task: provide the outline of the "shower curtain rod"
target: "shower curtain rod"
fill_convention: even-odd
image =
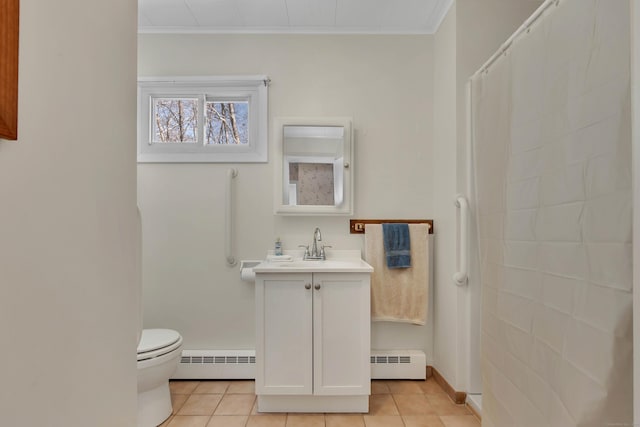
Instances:
[[[471,77],[472,78],[488,70],[489,67],[503,54],[508,50],[515,39],[524,32],[529,30],[530,26],[552,5],[558,6],[561,0],[546,0],[539,7],[500,47]]]

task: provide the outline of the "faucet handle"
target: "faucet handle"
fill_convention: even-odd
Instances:
[[[304,259],[305,258],[309,256],[310,256],[309,247],[309,245],[299,245],[297,246],[305,249],[304,255]]]
[[[332,248],[332,246],[328,245],[322,245],[320,255],[323,258],[321,259],[326,259],[325,247],[326,248]]]

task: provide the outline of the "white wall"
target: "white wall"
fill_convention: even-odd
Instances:
[[[139,75],[268,74],[273,81],[270,90],[270,117],[293,115],[308,116],[353,116],[356,133],[356,176],[355,217],[434,217],[436,224],[434,259],[434,346],[429,329],[390,324],[374,324],[373,346],[391,348],[411,347],[427,349],[430,362],[460,391],[467,388],[466,347],[468,296],[450,282],[456,267],[456,210],[452,203],[455,193],[466,191],[465,151],[466,133],[466,80],[541,3],[537,0],[513,2],[505,0],[457,1],[435,36],[218,36],[140,35],[139,40]],[[229,165],[139,165],[139,202],[143,213],[144,247],[145,325],[175,327],[185,336],[187,348],[253,348],[253,287],[239,281],[237,270],[225,267],[223,251],[224,176]],[[242,258],[261,258],[277,236],[282,238],[286,249],[309,243],[314,226],[321,226],[327,243],[339,248],[362,248],[362,237],[348,235],[348,219],[274,217],[272,213],[273,170],[270,164],[239,165],[237,216],[238,255]]]
[[[457,189],[456,180],[456,93],[457,89],[456,82],[457,57],[456,53],[457,11],[454,3],[435,36],[434,46],[435,56],[434,87],[434,100],[437,107],[434,111],[434,157],[438,159],[434,166],[434,175],[437,179],[438,184],[434,191],[434,218],[438,232],[434,244],[435,248],[434,253],[434,318],[435,327],[434,334],[434,367],[455,387],[460,390],[456,381],[456,362],[459,357],[456,346],[456,340],[458,333],[458,309],[456,300],[457,294],[452,278],[456,268],[456,211],[453,202]]]
[[[128,1],[67,0],[60,2],[21,0],[18,142],[0,142],[0,334],[2,341],[0,407],[0,426],[134,426],[136,422],[136,328],[138,321],[135,263],[136,245],[135,132],[136,3]]]
[[[140,35],[139,40],[139,76],[266,74],[272,79],[269,96],[269,119],[280,116],[351,116],[355,132],[355,218],[430,218],[434,215],[433,188],[441,184],[434,174],[435,160],[432,141],[433,123],[433,60],[431,36],[198,35]],[[253,285],[241,282],[237,268],[226,268],[224,260],[224,181],[229,164],[139,164],[139,202],[143,216],[144,252],[144,299],[145,325],[149,327],[167,326],[179,330],[185,339],[185,348],[221,349],[254,347],[254,308]],[[315,225],[322,229],[324,241],[337,249],[362,249],[363,236],[349,235],[348,218],[308,217],[279,217],[272,215],[273,169],[271,162],[266,164],[240,164],[237,182],[237,256],[242,259],[261,259],[279,236],[286,250],[310,243]],[[431,323],[426,327],[392,324],[374,324],[373,348],[419,348],[431,353]]]
[[[469,386],[468,355],[469,292],[467,288],[458,288],[453,285],[451,278],[457,267],[456,226],[456,209],[453,204],[454,196],[458,193],[467,194],[466,153],[466,85],[469,78],[531,14],[543,2],[539,0],[456,0],[435,36],[436,98],[436,131],[434,145],[438,160],[435,167],[438,187],[435,191],[434,207],[439,234],[436,240],[435,281],[435,319],[434,346],[436,352],[434,366],[456,390],[467,391]],[[474,285],[473,273],[469,280],[469,287]],[[455,60],[450,57],[451,49],[455,49]],[[451,81],[455,77],[455,87]]]

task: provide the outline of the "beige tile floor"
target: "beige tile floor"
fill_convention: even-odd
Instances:
[[[480,423],[465,405],[456,405],[433,379],[425,381],[413,381],[397,380],[391,381],[373,380],[368,414],[301,414],[289,413],[267,414],[257,413],[253,381],[171,381],[170,386],[173,405],[173,415],[163,423],[161,427],[480,427]]]

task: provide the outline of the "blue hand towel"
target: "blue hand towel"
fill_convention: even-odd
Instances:
[[[386,257],[387,267],[391,269],[398,268],[406,268],[411,267],[409,225],[405,223],[382,223],[384,248]]]

